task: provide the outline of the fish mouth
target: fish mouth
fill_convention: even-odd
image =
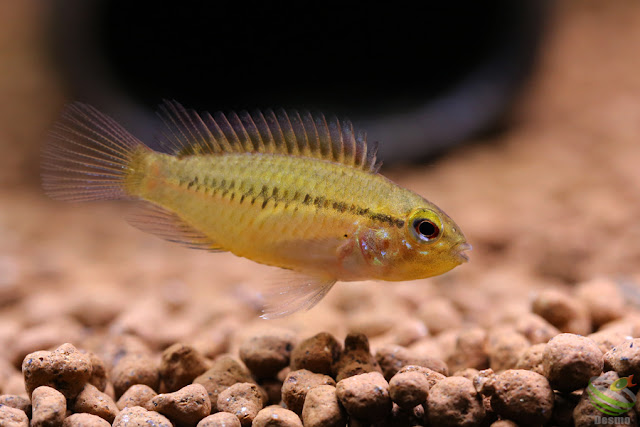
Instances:
[[[455,246],[456,255],[461,262],[469,262],[469,255],[463,252],[472,250],[472,245],[466,242],[463,242]]]

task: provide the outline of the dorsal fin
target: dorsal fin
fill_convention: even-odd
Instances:
[[[350,120],[339,121],[335,116],[328,119],[323,115],[305,112],[278,110],[232,113],[199,114],[193,110],[187,110],[175,101],[164,101],[159,110],[159,115],[167,126],[162,143],[170,153],[180,156],[247,152],[281,154],[321,159],[343,164],[374,173],[378,171],[380,164],[376,159],[377,143],[367,145],[365,132],[360,132],[356,134]]]

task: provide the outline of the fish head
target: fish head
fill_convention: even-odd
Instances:
[[[396,281],[413,280],[440,275],[469,260],[466,252],[471,248],[460,228],[450,217],[434,205],[429,204],[424,207],[415,208],[406,214],[404,221],[384,228],[370,229],[359,236],[359,245],[360,251],[372,277],[379,280]]]

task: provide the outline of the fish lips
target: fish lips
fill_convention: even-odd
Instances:
[[[472,250],[472,245],[466,242],[463,242],[456,245],[455,248],[456,255],[460,261],[464,263],[469,261],[469,257],[467,253],[464,252]]]

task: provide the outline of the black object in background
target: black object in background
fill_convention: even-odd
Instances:
[[[176,99],[188,107],[210,111],[284,107],[317,110],[350,118],[360,127],[368,131],[369,139],[381,141],[380,155],[385,161],[421,159],[491,127],[509,108],[532,68],[550,5],[544,0],[473,2],[433,2],[420,5],[348,2],[231,2],[197,1],[164,2],[115,0],[61,0],[56,3],[51,28],[57,54],[72,97],[88,102],[117,116],[137,134],[148,138],[155,120],[151,112],[162,98]]]

